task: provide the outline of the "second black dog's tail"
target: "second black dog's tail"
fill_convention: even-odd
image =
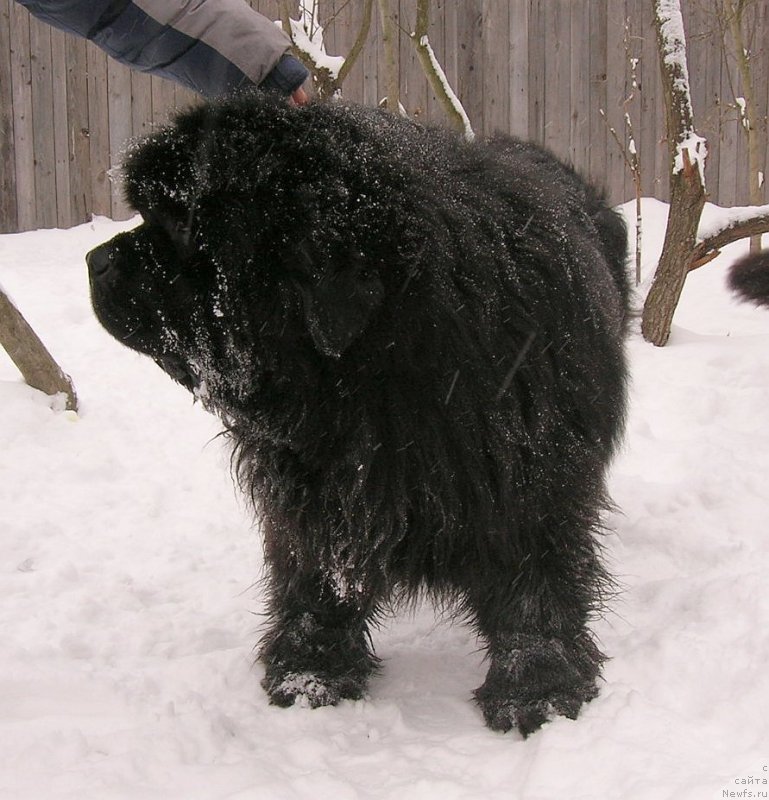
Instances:
[[[769,307],[769,250],[763,250],[756,253],[752,253],[736,261],[730,268],[728,278],[728,285],[740,298],[761,306]]]

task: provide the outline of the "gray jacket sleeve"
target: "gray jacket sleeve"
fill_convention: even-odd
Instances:
[[[308,74],[300,62],[287,54],[291,42],[278,26],[252,9],[244,0],[17,0],[34,14],[55,26],[91,40],[115,59],[137,69],[170,78],[208,97],[227,93],[247,85],[258,85],[289,94],[303,83]]]

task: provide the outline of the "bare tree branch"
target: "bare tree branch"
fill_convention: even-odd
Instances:
[[[733,220],[722,228],[712,233],[697,243],[692,252],[689,267],[689,271],[696,269],[712,260],[720,254],[721,248],[736,241],[746,238],[756,236],[760,237],[763,233],[769,233],[769,206],[763,206],[755,209],[755,215]]]
[[[600,107],[599,112],[619,149],[626,166],[630,172],[634,183],[636,216],[635,227],[635,269],[636,285],[641,284],[642,246],[642,172],[640,156],[636,145],[634,130],[629,108],[640,88],[637,72],[639,59],[632,56],[630,29],[630,19],[626,17],[623,37],[626,59],[630,67],[632,86],[632,90],[623,103],[624,115],[627,131],[627,143],[623,143],[617,131],[609,122],[604,109]]]
[[[4,292],[0,288],[0,344],[7,352],[28,385],[49,395],[64,394],[66,398],[66,409],[77,411],[77,398],[71,379],[60,368],[29,324]]]
[[[340,87],[344,80],[352,69],[363,49],[368,38],[370,30],[373,4],[373,0],[364,0],[363,17],[358,34],[349,52],[346,57],[337,77],[337,82]]]
[[[433,91],[444,110],[452,126],[464,134],[466,139],[472,140],[475,136],[469,119],[460,101],[449,85],[446,75],[437,60],[428,39],[430,0],[417,0],[417,8],[416,23],[413,33],[409,34],[415,46],[420,63]]]

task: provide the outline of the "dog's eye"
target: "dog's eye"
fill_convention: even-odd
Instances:
[[[191,236],[191,227],[189,223],[185,222],[174,222],[167,225],[168,232],[172,240],[176,243],[185,246],[189,244]]]
[[[164,226],[169,237],[176,247],[181,251],[183,255],[187,255],[190,248],[194,241],[194,234],[190,221],[169,221]]]
[[[193,238],[193,234],[191,220],[179,221],[181,220],[174,220],[161,214],[151,210],[142,210],[141,215],[145,224],[151,228],[161,229],[171,240],[177,247],[188,248]]]

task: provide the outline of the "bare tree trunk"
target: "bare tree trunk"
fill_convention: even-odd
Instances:
[[[400,101],[398,55],[398,48],[397,29],[391,8],[390,0],[378,0],[379,9],[382,27],[382,40],[385,56],[385,76],[387,95],[387,108],[395,114],[399,114],[401,105]]]
[[[5,293],[0,288],[0,344],[7,352],[28,385],[49,395],[63,393],[66,397],[66,409],[77,411],[77,398],[71,379],[61,369],[52,357],[34,331]]]
[[[694,127],[686,59],[686,51],[679,0],[655,0],[654,9],[666,112],[666,122],[670,159],[670,211],[663,249],[651,288],[644,306],[642,318],[642,334],[646,340],[658,346],[664,346],[669,338],[673,316],[681,294],[697,238],[697,232],[705,198],[703,171],[706,152],[704,140],[697,136]]]

